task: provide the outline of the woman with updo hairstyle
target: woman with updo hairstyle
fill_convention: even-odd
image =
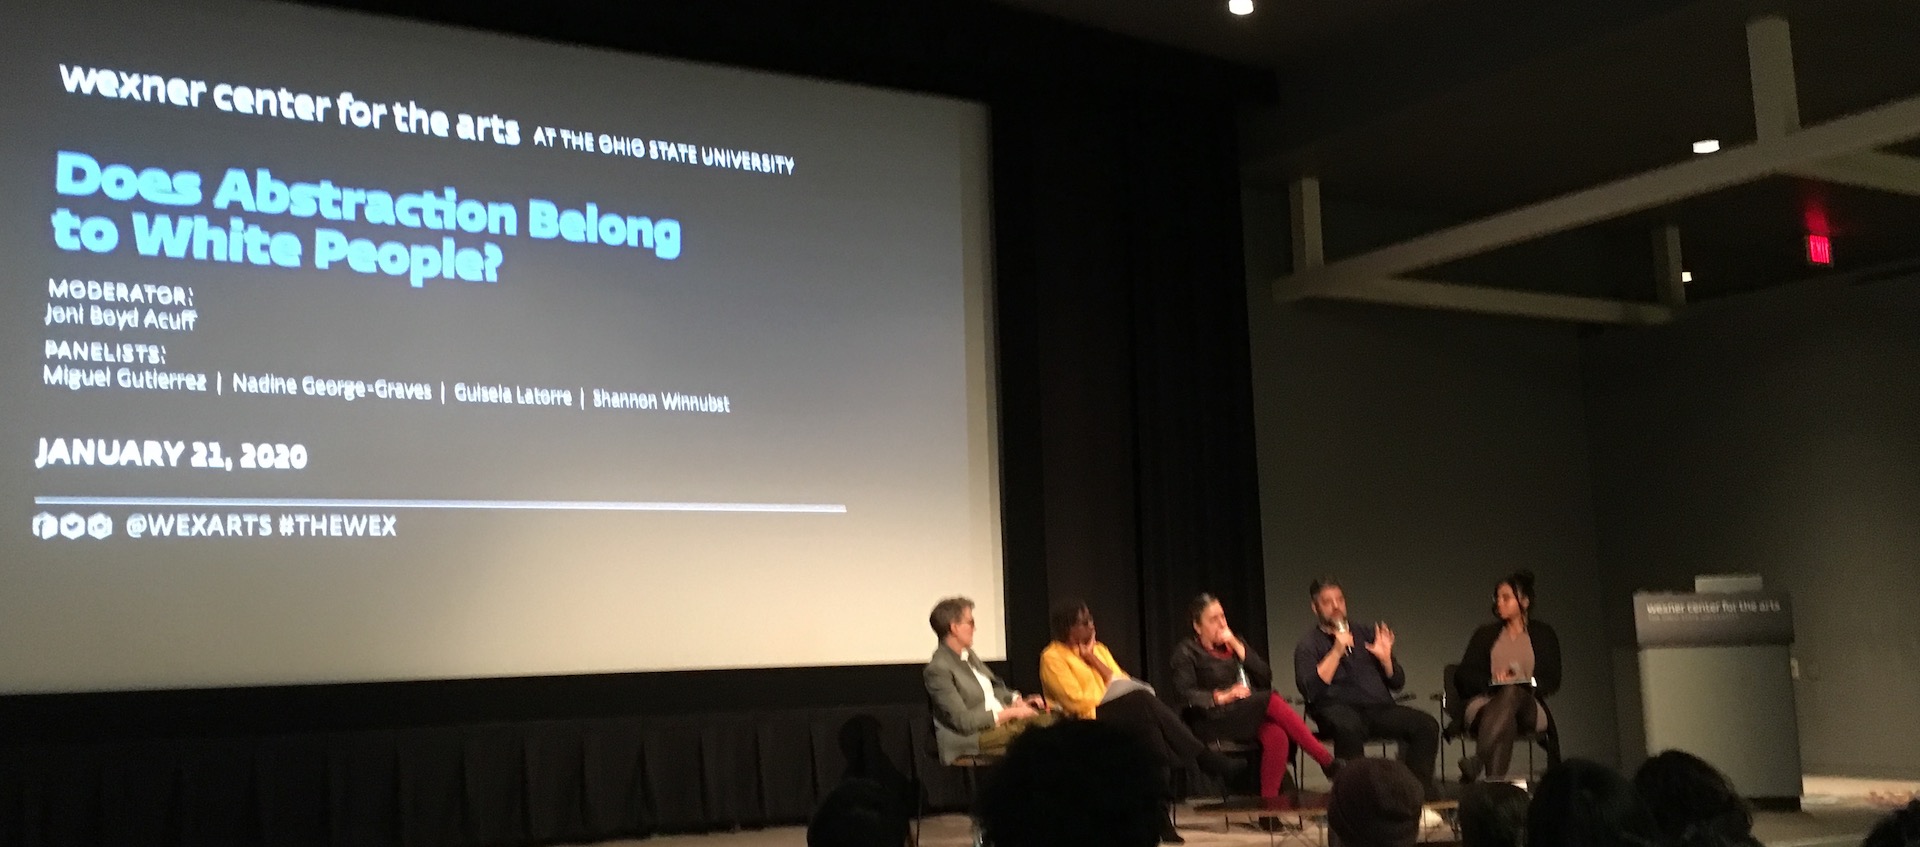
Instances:
[[[1478,755],[1461,760],[1462,780],[1507,778],[1514,745],[1523,731],[1546,735],[1551,721],[1545,701],[1560,689],[1562,674],[1559,640],[1552,627],[1531,615],[1535,599],[1535,579],[1531,571],[1521,570],[1508,575],[1497,582],[1492,607],[1495,620],[1477,628],[1470,639],[1456,671],[1455,684],[1460,696],[1466,699],[1462,723],[1476,738]],[[1547,744],[1549,767],[1558,762],[1557,745]]]

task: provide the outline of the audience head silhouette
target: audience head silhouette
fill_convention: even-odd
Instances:
[[[1495,781],[1469,784],[1463,789],[1459,803],[1459,828],[1462,847],[1524,847],[1526,840],[1529,797],[1525,790],[1506,782]]]
[[[1327,809],[1327,822],[1340,844],[1350,847],[1410,847],[1417,842],[1424,797],[1424,787],[1407,767],[1396,760],[1365,758],[1348,762],[1333,781]]]
[[[1862,841],[1862,847],[1920,847],[1920,800],[1912,800],[1903,808],[1895,811],[1880,820]]]
[[[1667,750],[1643,762],[1632,780],[1661,830],[1672,843],[1686,847],[1758,847],[1759,843],[1752,835],[1753,818],[1750,808],[1725,775],[1697,756],[1678,750]]]
[[[1144,745],[1122,731],[1096,721],[1072,721],[1024,732],[1012,744],[980,800],[979,815],[985,838],[998,847],[1147,847],[1158,844],[1167,796],[1160,773],[1161,763]]]
[[[1610,768],[1590,760],[1569,759],[1549,770],[1534,788],[1534,797],[1528,813],[1527,847],[1659,847],[1666,843],[1649,809],[1632,784]]]
[[[806,838],[808,847],[903,847],[909,834],[910,814],[902,805],[896,792],[871,779],[855,778],[843,781],[822,801],[809,823]]]

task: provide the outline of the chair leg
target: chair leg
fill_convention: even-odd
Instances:
[[[978,801],[977,781],[973,766],[963,769],[967,795],[967,806],[966,813],[969,823],[970,833],[977,844],[979,839],[980,828],[976,813]]]
[[[968,805],[967,816],[969,824],[970,844],[974,847],[979,847],[984,841],[982,829],[976,811],[978,804],[978,798],[977,779],[973,767],[964,768],[968,799]]]
[[[1445,762],[1445,751],[1449,745],[1457,744],[1460,752],[1456,760],[1455,771],[1465,768],[1465,763],[1471,754],[1468,745],[1468,737],[1463,734],[1455,736],[1452,740],[1443,739],[1441,746],[1441,767],[1439,779],[1444,782],[1450,772],[1447,768]],[[1463,772],[1459,777],[1460,784],[1465,784],[1469,777]]]
[[[1168,811],[1169,819],[1177,829],[1178,823],[1177,811],[1190,792],[1189,778],[1184,768],[1176,768],[1170,773],[1169,786],[1172,796],[1169,802]]]
[[[1301,806],[1303,801],[1303,782],[1305,755],[1302,745],[1294,744],[1293,749],[1294,754],[1292,766],[1293,786],[1293,805],[1297,808]]]

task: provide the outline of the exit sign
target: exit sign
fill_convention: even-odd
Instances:
[[[1806,238],[1806,252],[1807,260],[1811,265],[1830,266],[1833,262],[1831,242],[1828,236],[1809,234]]]

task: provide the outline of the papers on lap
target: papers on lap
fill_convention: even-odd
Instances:
[[[1114,679],[1109,685],[1100,703],[1104,704],[1137,691],[1155,692],[1151,686],[1131,678]]]

